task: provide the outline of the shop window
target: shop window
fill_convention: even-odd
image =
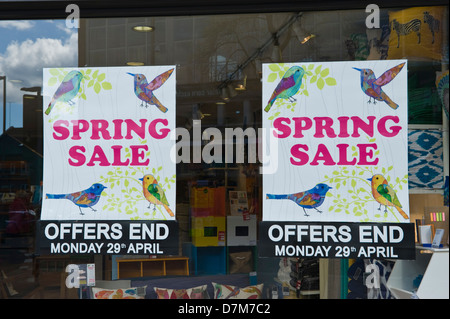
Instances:
[[[448,93],[445,101],[445,83],[435,84],[444,79],[448,66],[448,41],[444,35],[448,30],[448,17],[440,7],[380,9],[380,29],[368,29],[365,24],[367,13],[363,10],[345,10],[246,14],[101,18],[82,18],[80,30],[66,28],[63,20],[0,21],[0,102],[4,96],[0,143],[0,291],[4,297],[25,296],[37,287],[26,284],[37,278],[36,269],[56,262],[50,259],[33,257],[35,235],[34,224],[40,215],[43,150],[42,123],[42,68],[59,68],[140,65],[175,65],[177,71],[176,104],[176,125],[193,132],[194,120],[200,120],[202,130],[208,127],[218,128],[223,133],[225,128],[260,128],[262,123],[261,74],[262,63],[341,61],[408,59],[408,119],[410,126],[410,185],[414,219],[421,217],[423,205],[441,206],[445,181],[445,159],[442,155],[445,142],[443,124],[448,123]],[[230,197],[230,192],[245,192],[247,206],[239,212],[253,215],[258,222],[262,219],[262,177],[259,173],[260,163],[236,163],[235,157],[232,163],[181,163],[177,165],[177,216],[179,228],[179,254],[189,256],[191,274],[226,275],[239,258],[245,257],[245,273],[258,273],[259,279],[267,284],[263,292],[265,298],[347,297],[348,274],[358,278],[368,260],[346,263],[334,260],[320,261],[322,274],[326,272],[328,288],[319,285],[317,261],[312,260],[311,295],[296,287],[301,267],[306,267],[309,262],[298,258],[276,258],[258,259],[256,226],[239,220],[231,233],[233,245],[226,245],[226,217],[232,217],[231,206],[237,204]],[[60,282],[64,266],[60,262],[99,263],[100,280],[116,279],[118,255],[110,256],[71,256],[59,259],[52,283]],[[138,32],[132,29],[137,25],[152,25],[152,32]],[[412,194],[429,189],[433,196],[420,198]],[[353,281],[351,297],[368,297],[358,295]],[[392,297],[388,294],[380,296],[371,291],[377,298]],[[13,278],[14,288],[10,288],[8,278]],[[387,263],[378,266],[384,269],[392,266]],[[197,194],[208,202],[198,202]],[[23,208],[17,201],[26,199]],[[447,119],[443,109],[447,102]],[[203,146],[211,141],[204,139]]]

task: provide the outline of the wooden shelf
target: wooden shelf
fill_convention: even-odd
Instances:
[[[188,275],[189,275],[189,267],[188,263],[189,259],[188,257],[167,257],[163,258],[143,258],[135,259],[131,258],[125,259],[117,259],[117,279],[124,278],[142,277],[159,276]]]

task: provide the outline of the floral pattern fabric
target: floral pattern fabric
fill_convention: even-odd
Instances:
[[[261,299],[263,288],[263,284],[255,285],[242,288],[235,286],[228,285],[215,283],[213,281],[214,293],[214,299]]]
[[[209,299],[207,291],[207,285],[202,285],[204,286],[200,286],[187,289],[172,289],[153,287],[157,295],[158,299]]]

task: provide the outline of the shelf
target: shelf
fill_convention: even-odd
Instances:
[[[320,290],[303,290],[305,291],[300,291],[300,295],[308,296],[311,295],[318,295],[320,294]]]
[[[180,275],[189,275],[188,264],[188,259],[187,257],[181,260],[174,260],[170,262],[165,261],[165,272],[167,276]]]
[[[432,253],[430,254],[437,252],[437,253],[444,252],[449,252],[449,248],[448,247],[440,248],[436,248],[420,246],[416,246],[416,249],[418,249],[420,253]]]
[[[117,259],[117,279],[126,278],[162,276],[189,275],[189,267],[188,263],[189,259],[188,257],[168,257],[164,258],[155,258],[123,259]]]

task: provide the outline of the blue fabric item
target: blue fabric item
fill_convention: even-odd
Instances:
[[[444,195],[444,204],[445,206],[449,206],[449,176],[446,176],[445,178]]]
[[[443,168],[443,151],[442,132],[439,130],[433,130],[410,130],[408,134],[408,160],[409,182],[409,188],[441,189],[444,187]]]

